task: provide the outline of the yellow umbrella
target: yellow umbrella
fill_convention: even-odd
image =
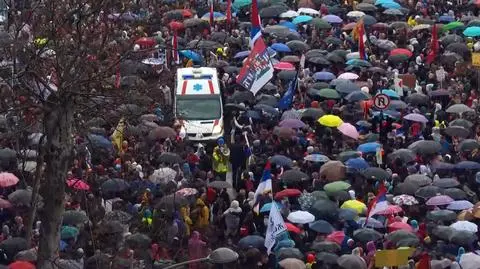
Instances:
[[[34,44],[37,46],[43,46],[47,44],[48,40],[49,39],[43,38],[39,38],[41,37],[37,38],[34,40]]]
[[[335,115],[324,115],[318,119],[318,122],[322,125],[328,127],[336,127],[340,126],[343,122],[343,120],[339,117]]]
[[[348,200],[343,203],[341,207],[343,209],[350,209],[354,210],[359,214],[366,212],[367,208],[365,204],[363,202],[356,200]]]

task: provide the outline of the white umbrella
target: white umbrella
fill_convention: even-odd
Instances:
[[[357,18],[365,16],[365,13],[361,11],[351,11],[347,13],[347,17]]]
[[[360,55],[359,52],[351,52],[353,53],[348,53],[346,56],[346,60],[355,59],[360,59]]]
[[[411,29],[414,31],[424,30],[432,28],[431,27],[431,25],[425,24],[420,24],[415,26]]]
[[[315,221],[315,216],[310,213],[306,211],[296,211],[290,213],[287,218],[290,222],[298,224],[306,224]]]
[[[349,72],[345,72],[347,73],[343,73],[338,76],[338,79],[355,80],[359,78],[359,76],[357,74]]]
[[[478,226],[474,223],[467,221],[458,221],[450,225],[450,227],[456,230],[461,231],[466,231],[470,232],[477,233],[478,229]]]
[[[297,12],[293,10],[289,10],[280,14],[280,18],[293,18],[299,16],[298,12]]]
[[[480,264],[480,256],[476,254],[469,252],[471,253],[466,253],[461,256],[460,261],[460,265],[462,269],[478,269],[478,265]]]
[[[309,15],[320,15],[320,12],[314,9],[310,8],[301,8],[296,12]]]
[[[158,184],[166,184],[171,181],[174,181],[176,176],[177,172],[171,168],[167,167],[163,167],[165,168],[160,168],[156,170],[155,169],[153,173],[149,178],[151,182]]]
[[[466,112],[470,112],[474,110],[463,104],[456,104],[447,108],[446,112],[449,113],[453,113],[460,114]]]

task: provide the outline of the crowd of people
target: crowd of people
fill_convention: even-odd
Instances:
[[[480,165],[479,76],[477,71],[480,29],[477,2],[367,0],[337,3],[307,0],[293,1],[258,1],[262,35],[274,70],[273,78],[255,94],[236,83],[236,79],[250,53],[252,0],[236,0],[210,3],[196,2],[151,4],[142,2],[128,3],[136,13],[116,13],[107,18],[118,27],[118,41],[132,40],[133,55],[121,67],[118,76],[137,76],[149,83],[160,77],[161,100],[147,100],[140,104],[123,104],[115,117],[83,118],[90,133],[75,136],[75,159],[66,179],[67,188],[58,262],[59,268],[165,268],[182,262],[210,257],[210,262],[191,262],[185,268],[229,267],[234,268],[405,268],[480,269],[480,255],[478,242]],[[2,188],[1,209],[0,260],[8,269],[35,268],[41,221],[36,221],[32,231],[26,231],[32,187],[40,133],[31,133],[28,140],[19,145],[7,139],[2,142],[0,184]],[[222,89],[224,136],[218,140],[201,143],[185,136],[184,119],[171,120],[166,107],[172,104],[171,91],[176,92],[173,75],[178,67],[207,66],[216,68]],[[286,231],[274,237],[274,247],[269,249],[271,212],[278,209]],[[223,247],[238,253],[238,259],[225,265],[212,258]],[[16,122],[31,120],[29,114],[13,120],[7,117],[0,122],[3,129]]]

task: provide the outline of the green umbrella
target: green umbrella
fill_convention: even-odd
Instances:
[[[318,95],[321,97],[328,99],[340,99],[341,97],[339,93],[335,90],[333,89],[326,88],[319,90]]]
[[[313,18],[310,23],[316,28],[314,29],[321,30],[326,30],[331,29],[332,26],[326,21],[320,18]]]
[[[69,226],[63,226],[61,230],[61,239],[64,240],[75,238],[79,233],[79,231],[77,228]]]
[[[332,194],[341,191],[349,189],[352,186],[348,183],[343,181],[337,181],[335,182],[329,183],[324,186],[324,190],[329,194]]]
[[[443,26],[442,29],[443,31],[447,31],[459,28],[459,27],[463,27],[464,25],[463,23],[458,21],[453,21],[455,22],[451,22]]]
[[[252,0],[236,0],[235,2],[234,0],[233,6],[234,8],[239,9],[247,6],[251,4],[252,2]]]

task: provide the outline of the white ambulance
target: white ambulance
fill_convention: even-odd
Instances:
[[[222,99],[220,87],[216,69],[208,67],[193,67],[189,68],[181,68],[177,69],[175,97],[175,110],[177,118],[183,119],[186,135],[189,140],[198,141],[206,141],[215,140],[223,136],[224,132]]]

